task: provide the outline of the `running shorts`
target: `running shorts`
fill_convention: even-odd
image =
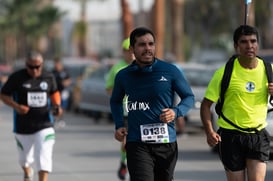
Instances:
[[[169,181],[173,180],[173,176],[178,154],[177,142],[160,144],[150,144],[138,142],[126,142],[127,158],[127,163],[130,176],[130,181]]]
[[[41,130],[33,134],[15,134],[15,137],[17,145],[19,158],[19,164],[23,167],[29,167],[34,161],[36,162],[36,166],[39,172],[41,170],[51,172],[52,170],[52,158],[53,146],[55,142],[55,132],[53,128],[47,128],[42,130]]]
[[[239,131],[220,128],[218,131],[222,141],[217,145],[218,147],[219,156],[226,170],[234,171],[238,171],[246,169],[246,160],[248,159],[259,160],[266,163],[269,159],[270,151],[270,143],[269,136],[268,132],[264,129],[258,132],[254,133],[244,133]]]

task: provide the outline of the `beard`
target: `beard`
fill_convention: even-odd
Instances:
[[[154,62],[155,56],[154,57],[153,53],[148,53],[146,52],[141,55],[142,56],[136,57],[137,62],[138,62],[143,65],[150,65]]]
[[[147,60],[149,59],[142,60],[144,59],[137,59],[137,63],[138,62],[143,65],[150,65],[154,62],[154,58],[151,59]]]

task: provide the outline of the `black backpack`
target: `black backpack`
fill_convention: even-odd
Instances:
[[[225,68],[221,83],[220,97],[216,104],[215,109],[215,110],[219,117],[221,117],[227,122],[234,127],[240,130],[250,132],[255,131],[262,125],[258,125],[258,127],[254,128],[242,128],[232,122],[225,117],[222,112],[222,108],[224,100],[225,91],[227,90],[230,81],[233,68],[234,61],[237,57],[237,55],[233,55],[228,61],[225,66]],[[268,78],[268,83],[272,82],[272,67],[270,63],[263,60],[264,65],[266,70],[267,80]],[[272,106],[273,104],[272,102],[273,98],[271,95],[270,97],[269,102]],[[260,58],[259,56],[258,58]]]

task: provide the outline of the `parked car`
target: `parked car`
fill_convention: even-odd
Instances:
[[[93,116],[95,116],[96,119],[100,118],[103,114],[107,114],[108,118],[111,118],[111,113],[109,101],[110,97],[107,93],[105,87],[106,76],[107,76],[109,69],[110,71],[110,66],[101,65],[101,66],[94,68],[95,67],[90,67],[86,68],[82,79],[77,82],[74,88],[73,95],[74,102],[73,107],[75,111],[87,113]]]
[[[213,65],[208,66],[203,64],[189,63],[187,64],[177,65],[178,67],[185,76],[187,80],[190,85],[193,92],[195,96],[195,101],[194,106],[188,113],[185,117],[187,124],[190,124],[196,126],[202,127],[202,124],[200,116],[200,107],[206,90],[209,82],[211,79],[215,71],[219,66],[211,66]],[[212,121],[215,128],[216,126],[216,121],[218,117],[214,109],[214,104],[211,108]],[[177,97],[175,103],[175,105],[179,101],[180,101],[179,97]]]
[[[195,51],[194,53],[190,60],[191,63],[195,63],[208,65],[223,64],[229,59],[229,56],[228,56],[226,51],[221,49],[201,49],[203,50]]]
[[[64,67],[67,71],[69,74],[71,78],[71,84],[68,88],[69,97],[68,102],[68,108],[66,109],[70,110],[72,109],[73,101],[73,93],[74,93],[73,89],[78,79],[82,79],[81,78],[83,75],[84,70],[85,72],[86,67],[95,67],[99,66],[99,63],[95,61],[90,59],[72,58],[64,58],[63,61]]]

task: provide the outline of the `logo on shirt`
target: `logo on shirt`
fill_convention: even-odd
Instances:
[[[47,82],[44,81],[40,83],[40,87],[42,90],[46,90],[48,87],[48,86]]]
[[[162,77],[158,80],[161,81],[168,81],[164,76],[160,76]]]
[[[249,92],[253,92],[255,89],[255,84],[252,82],[247,82],[246,85],[246,90]]]
[[[23,84],[22,86],[28,89],[31,88],[31,84],[27,83]]]
[[[137,102],[139,101],[132,102],[128,101],[129,96],[127,94],[124,101],[125,110],[126,112],[138,110],[147,111],[145,110],[150,110],[150,107],[148,102]]]

